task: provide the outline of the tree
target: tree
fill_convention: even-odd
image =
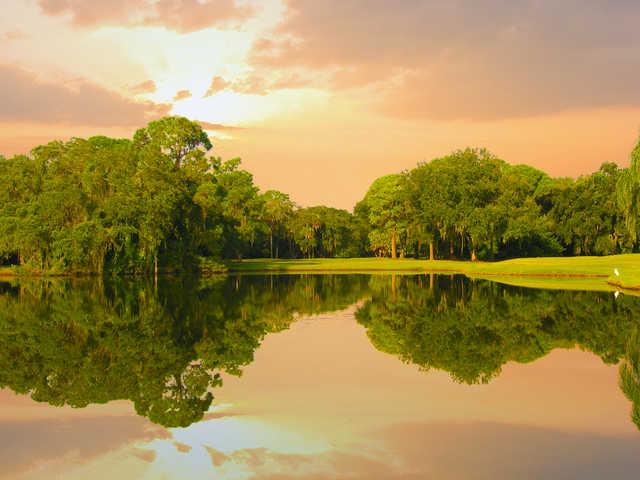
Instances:
[[[317,208],[305,208],[296,210],[294,214],[291,218],[288,227],[290,233],[292,237],[303,256],[310,258],[314,257],[317,253],[320,245],[319,230],[322,225],[321,215]]]
[[[269,250],[270,258],[274,258],[274,235],[285,233],[285,226],[293,214],[295,206],[287,194],[274,190],[268,190],[261,195],[262,210],[261,219],[267,224],[269,232]],[[275,256],[277,259],[279,250],[276,244],[276,251]]]
[[[555,236],[553,219],[543,209],[543,198],[547,193],[551,179],[541,171],[525,165],[509,166],[505,164],[499,185],[499,194],[491,210],[494,220],[495,229],[490,246],[490,256],[500,253],[500,256],[539,256],[562,253],[562,247]]]
[[[638,237],[638,223],[640,216],[640,140],[631,154],[631,162],[629,168],[624,171],[621,175],[617,187],[617,201],[625,220],[626,231],[630,238],[630,243],[635,247]]]
[[[139,147],[147,147],[152,149],[157,153],[167,156],[174,164],[177,169],[189,164],[200,163],[204,160],[204,153],[212,148],[210,140],[199,124],[182,117],[174,116],[164,118],[150,123],[144,128],[138,130],[134,136],[134,143]]]
[[[398,244],[406,234],[407,222],[405,204],[404,175],[394,174],[382,177],[374,181],[362,201],[363,205],[359,209],[366,209],[372,229],[369,235],[372,245],[381,250],[386,244],[390,244],[390,255],[394,260],[398,255]]]

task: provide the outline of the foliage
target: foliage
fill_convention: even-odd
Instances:
[[[353,212],[322,206],[300,208],[284,193],[273,190],[261,192],[250,173],[240,168],[240,159],[224,160],[208,154],[213,145],[199,124],[182,117],[165,117],[138,130],[132,140],[96,137],[51,143],[34,148],[29,154],[0,159],[0,266],[19,266],[23,271],[56,273],[149,273],[197,270],[205,257],[212,266],[226,259],[257,258],[300,258],[374,256],[490,260],[517,257],[569,255],[607,255],[637,251],[640,196],[640,142],[632,153],[630,167],[625,170],[606,162],[597,172],[576,179],[554,178],[526,165],[510,165],[483,149],[462,149],[402,173],[383,176],[374,181]]]
[[[617,199],[619,208],[621,209],[627,231],[629,237],[627,243],[635,245],[637,241],[639,232],[638,228],[640,216],[640,140],[631,154],[631,162],[629,168],[624,170],[621,174],[617,186]]]
[[[640,213],[637,209],[640,178],[635,179],[640,163],[640,145],[632,155],[632,166],[622,170],[612,163],[604,163],[596,173],[573,180],[564,178],[553,179],[537,169],[524,165],[510,165],[481,149],[460,150],[448,156],[432,160],[400,175],[387,175],[376,180],[355,210],[356,218],[366,219],[369,225],[369,248],[372,254],[394,257],[394,241],[402,254],[421,258],[427,245],[429,259],[446,258],[494,259],[516,257],[566,255],[607,255],[633,251],[637,246],[635,223]]]

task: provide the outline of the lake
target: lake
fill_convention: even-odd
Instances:
[[[0,282],[0,478],[23,479],[315,479],[637,479],[640,471],[640,298],[611,291],[533,289],[447,275],[344,275],[233,275],[208,278],[29,280]]]

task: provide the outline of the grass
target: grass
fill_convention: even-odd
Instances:
[[[497,262],[471,262],[467,261],[399,259],[395,260],[385,258],[315,259],[296,259],[292,260],[272,259],[255,259],[226,262],[224,265],[217,263],[206,264],[211,273],[226,270],[241,273],[382,273],[457,273],[473,277],[486,278],[503,283],[536,288],[555,288],[585,290],[610,290],[616,288],[640,290],[640,253],[597,257],[548,257],[515,259]],[[14,267],[0,267],[0,277],[32,276],[38,273]],[[620,276],[613,275],[614,269],[619,270]]]
[[[0,277],[14,277],[19,276],[24,273],[21,269],[15,266],[9,266],[5,267],[0,267]]]
[[[460,261],[435,261],[408,259],[370,258],[323,258],[319,259],[253,259],[227,262],[227,266],[231,272],[302,272],[332,273],[391,272],[442,272],[461,273],[466,262]]]
[[[517,283],[513,281],[513,277],[529,277],[528,286],[538,283],[540,287],[548,288],[554,283],[579,289],[598,286],[607,288],[607,280],[617,268],[626,282],[622,285],[615,285],[623,288],[640,288],[640,253],[597,257],[548,257],[515,259],[497,262],[477,262],[442,260],[389,259],[371,258],[336,259],[304,259],[288,260],[256,259],[227,262],[230,272],[295,273],[319,273],[408,272],[459,273],[474,277],[487,277],[507,283],[524,285],[521,278]],[[559,281],[573,279],[573,282]]]
[[[637,270],[628,272],[624,271],[620,271],[620,276],[613,275],[608,278],[607,283],[613,286],[618,287],[624,289],[636,290],[640,290],[640,270]]]

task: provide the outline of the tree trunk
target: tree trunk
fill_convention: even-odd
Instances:
[[[429,244],[429,259],[431,260],[435,260],[434,245],[434,244],[432,240]]]
[[[273,259],[273,233],[270,229],[270,258]]]
[[[476,249],[474,248],[472,248],[471,253],[471,260],[472,262],[476,262],[478,260],[477,258]]]
[[[429,281],[430,289],[433,290],[434,286],[435,275],[432,273],[430,273],[429,276]]]
[[[154,277],[157,281],[158,271],[158,257],[156,253],[154,256]]]
[[[392,235],[392,246],[391,257],[392,259],[396,259],[397,257],[397,241],[395,228]]]
[[[449,244],[449,255],[450,259],[454,257],[454,248],[453,239],[450,239]]]

